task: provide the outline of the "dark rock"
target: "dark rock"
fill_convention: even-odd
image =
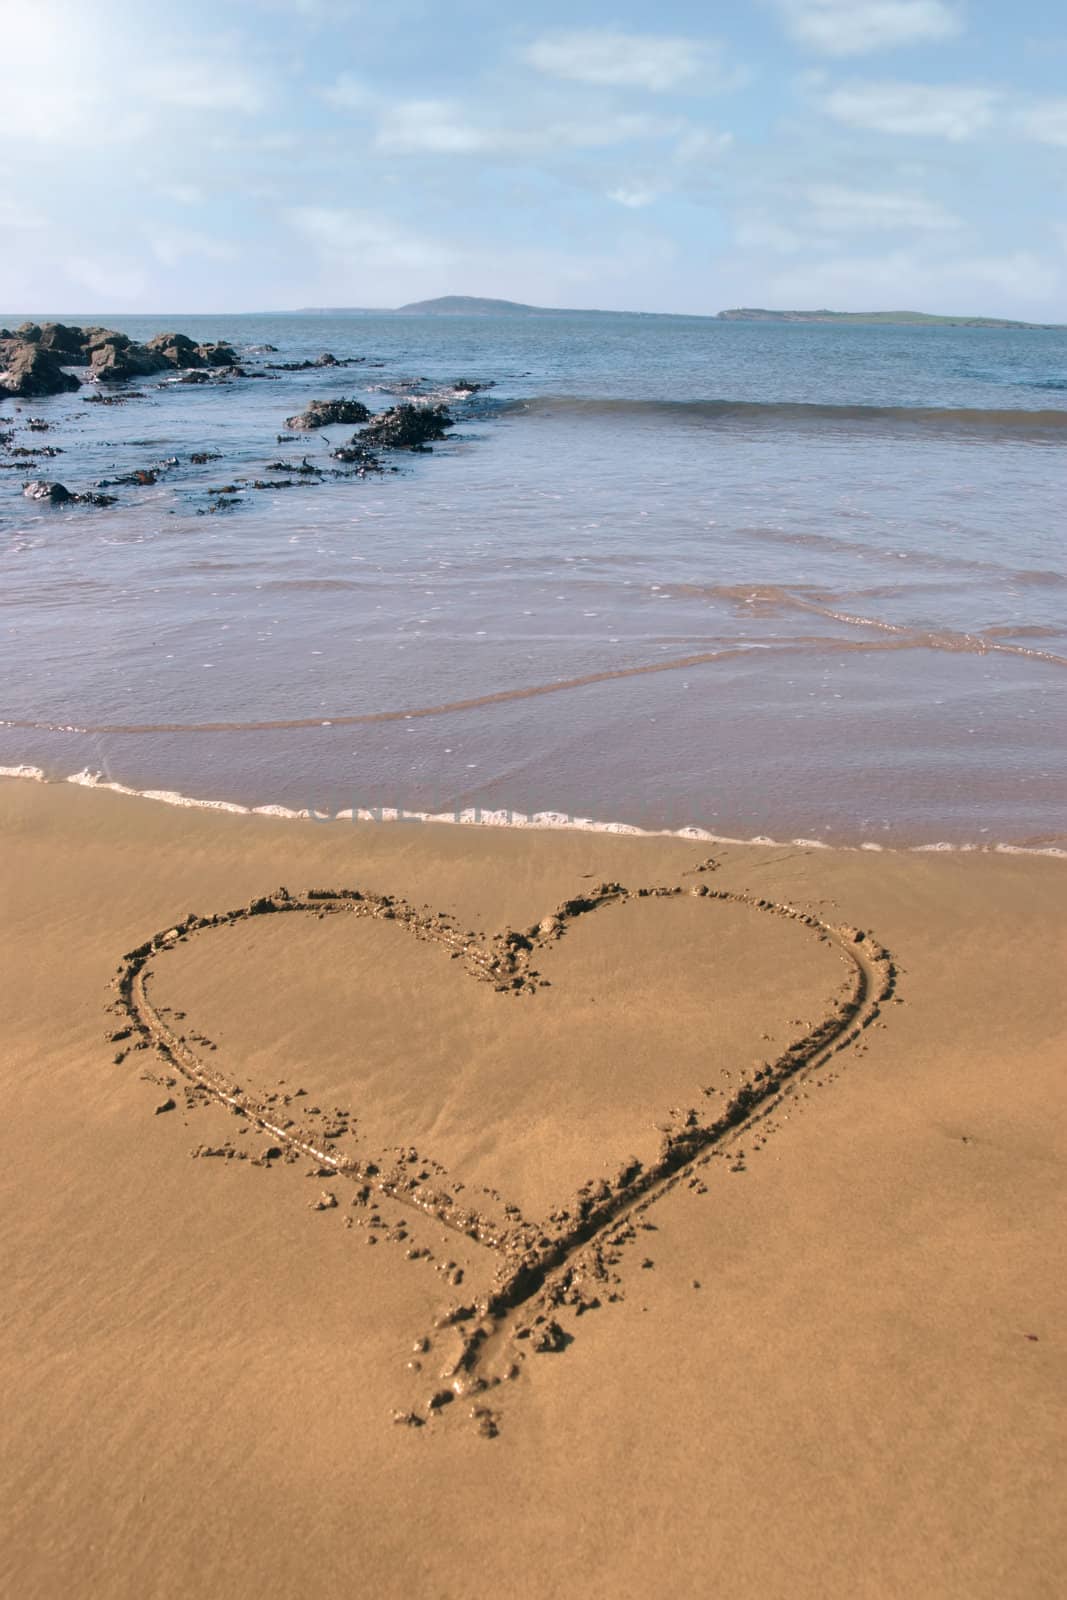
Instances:
[[[313,401],[303,413],[286,419],[286,426],[293,430],[310,431],[334,424],[350,424],[366,422],[372,416],[367,407],[361,402],[340,397],[333,400]]]
[[[39,347],[50,351],[61,358],[67,364],[83,364],[87,363],[85,332],[80,328],[58,323],[46,323],[40,328]]]
[[[366,361],[365,357],[336,358],[329,351],[312,360],[305,359],[300,361],[268,365],[268,370],[280,372],[291,372],[308,371],[326,367],[341,367],[362,364]]]
[[[494,381],[481,383],[461,378],[454,381],[453,388],[457,393],[472,394],[496,386]]]
[[[237,357],[231,346],[223,342],[201,344],[197,348],[202,364],[211,367],[233,367],[237,365]]]
[[[267,470],[274,471],[291,472],[305,476],[315,475],[320,477],[323,470],[310,463],[305,456],[298,466],[290,462],[278,461],[267,463]]]
[[[74,391],[80,386],[78,378],[64,371],[58,356],[37,344],[20,340],[4,341],[0,348],[0,399],[5,395],[29,398]]]
[[[383,470],[376,454],[367,446],[357,441],[349,445],[339,447],[331,452],[332,458],[346,464],[354,464],[359,467],[361,475],[371,471],[379,472]]]
[[[156,484],[159,470],[166,470],[162,468],[138,469],[111,479],[100,480],[98,484],[99,489],[114,486],[151,486]]]
[[[132,342],[125,335],[111,334],[90,346],[91,374],[96,381],[103,383],[113,383],[146,376],[168,369],[171,363],[160,352]]]
[[[42,331],[41,325],[28,321],[22,324],[15,331],[14,337],[28,343],[35,343],[40,340]]]
[[[41,480],[34,480],[25,486],[23,492],[27,498],[38,501],[47,501],[53,504],[61,504],[69,502],[74,498],[65,486],[60,483]]]
[[[115,405],[138,399],[147,398],[143,391],[132,390],[110,394],[97,393],[83,398],[84,402],[105,405]]]
[[[177,368],[199,368],[206,364],[200,348],[191,338],[179,333],[163,333],[155,336],[147,342],[146,348],[163,356],[168,364]]]
[[[360,441],[385,448],[418,450],[424,448],[428,441],[444,439],[446,429],[455,425],[445,405],[419,406],[404,402],[376,416],[357,436]]]
[[[96,348],[108,345],[123,349],[129,346],[131,342],[129,336],[116,330],[111,330],[103,327],[96,326],[83,330],[85,348],[90,354]]]

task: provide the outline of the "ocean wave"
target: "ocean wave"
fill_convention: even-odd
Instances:
[[[542,396],[505,403],[501,409],[539,416],[635,421],[792,429],[838,428],[974,435],[982,437],[1067,442],[1067,408],[961,408],[748,401],[725,399],[670,399],[557,395]]]

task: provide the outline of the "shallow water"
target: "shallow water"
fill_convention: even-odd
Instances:
[[[0,763],[33,763],[55,778],[87,769],[133,787],[322,811],[388,806],[447,814],[470,806],[565,813],[644,826],[855,843],[1055,844],[1064,840],[1067,562],[1062,535],[1067,473],[1067,335],[1051,332],[729,324],[678,318],[587,316],[569,319],[295,318],[118,319],[135,336],[169,327],[279,352],[247,355],[248,369],[319,354],[368,357],[363,366],[188,388],[146,379],[128,405],[86,405],[82,395],[0,407],[17,445],[59,444],[62,455],[0,470]],[[270,461],[332,465],[323,436],[296,434],[279,445],[284,419],[315,396],[357,395],[378,409],[410,378],[444,394],[460,375],[497,386],[456,409],[460,426],[432,455],[399,457],[400,473],[283,489],[241,490],[232,510],[208,515],[213,488],[271,474]],[[75,491],[173,455],[181,462],[150,488],[119,487],[114,508],[42,508],[21,498],[24,479],[55,476]],[[192,468],[190,451],[219,450],[222,459]],[[337,445],[351,428],[324,430]]]

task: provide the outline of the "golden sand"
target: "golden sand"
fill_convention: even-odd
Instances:
[[[298,822],[184,811],[107,793],[9,781],[0,785],[5,1042],[2,1193],[4,1450],[0,1456],[0,1589],[22,1597],[583,1595],[1052,1597],[1062,1577],[1063,1403],[1064,865],[1041,859],[712,846],[674,839]]]

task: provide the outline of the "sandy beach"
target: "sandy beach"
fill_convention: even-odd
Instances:
[[[0,1583],[22,1598],[223,1595],[628,1595],[1050,1597],[1061,1592],[1063,1474],[1065,898],[1062,861],[1006,854],[838,851],[561,832],[307,822],[191,811],[68,785],[0,782],[4,975],[3,1266]]]

